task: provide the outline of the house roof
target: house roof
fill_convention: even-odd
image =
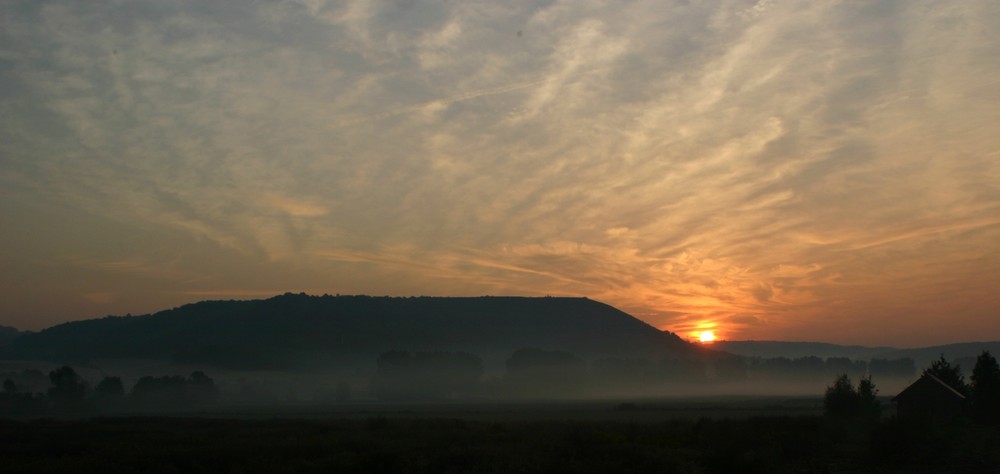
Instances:
[[[891,401],[896,402],[900,399],[906,399],[929,391],[933,391],[955,397],[964,401],[965,396],[952,387],[935,376],[931,374],[924,374],[923,376],[891,399]]]

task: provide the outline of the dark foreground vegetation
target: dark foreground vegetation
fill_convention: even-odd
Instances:
[[[246,420],[195,418],[101,418],[79,421],[0,421],[0,455],[6,472],[74,471],[79,472],[514,472],[654,472],[662,473],[849,472],[995,472],[1000,464],[1000,436],[995,428],[967,425],[905,425],[896,421],[868,424],[811,416],[807,417],[767,417],[738,420],[709,418],[652,422],[596,421],[500,421],[449,419],[376,418],[347,420]]]

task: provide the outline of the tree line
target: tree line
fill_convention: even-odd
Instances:
[[[141,377],[127,393],[121,377],[105,376],[93,388],[72,367],[63,366],[48,373],[49,387],[43,392],[36,391],[40,371],[24,370],[19,377],[5,377],[0,395],[0,414],[7,415],[33,416],[51,414],[139,409],[144,410],[162,410],[191,409],[212,406],[218,401],[219,391],[213,379],[199,370],[186,377],[176,375],[155,377],[147,376]],[[14,378],[24,379],[26,387],[19,387]]]
[[[503,375],[484,378],[483,360],[475,354],[460,352],[409,352],[397,350],[384,352],[376,360],[376,372],[370,383],[371,395],[381,399],[409,399],[460,398],[470,396],[556,397],[577,395],[584,392],[609,393],[654,392],[668,390],[673,386],[783,381],[792,382],[818,382],[834,374],[858,376],[866,374],[878,378],[901,378],[914,376],[916,369],[913,359],[874,359],[869,362],[838,358],[803,357],[794,359],[780,357],[767,359],[728,356],[693,359],[665,359],[656,361],[640,358],[600,358],[589,363],[571,352],[522,348],[512,353],[505,363]]]
[[[699,359],[667,359],[656,361],[639,358],[601,358],[588,362],[571,352],[523,348],[513,352],[506,360],[503,373],[486,374],[483,361],[478,355],[464,352],[411,352],[396,350],[384,352],[375,359],[375,371],[365,380],[339,381],[335,388],[316,400],[345,402],[352,399],[358,388],[364,397],[386,400],[450,400],[468,398],[560,398],[591,394],[615,396],[665,394],[678,387],[699,387],[708,384],[765,384],[777,381],[814,383],[836,374],[854,378],[866,376],[876,380],[914,375],[916,370],[912,359],[857,361],[835,357],[823,359],[817,357],[783,358],[706,357]],[[68,366],[51,371],[46,378],[40,371],[25,371],[6,378],[0,403],[2,412],[28,414],[48,411],[143,409],[186,409],[210,405],[218,402],[219,392],[214,381],[202,372],[195,372],[188,376],[141,377],[128,392],[120,377],[105,377],[92,387]],[[267,398],[268,388],[261,384],[263,394],[233,392],[232,399],[256,402],[277,401],[276,397]],[[243,389],[255,388],[241,379],[240,384]],[[278,389],[295,391],[290,385]]]
[[[960,365],[950,363],[943,355],[922,371],[922,376],[930,374],[953,389],[964,397],[966,402],[964,413],[966,417],[980,423],[989,424],[1000,424],[1000,366],[994,356],[987,351],[983,351],[977,358],[972,372],[971,383],[966,381]],[[838,418],[861,418],[878,419],[881,413],[881,405],[876,396],[878,391],[870,375],[861,378],[855,387],[847,374],[841,374],[835,380],[833,384],[827,387],[824,397],[824,410],[827,416]]]
[[[923,375],[932,375],[951,387],[966,398],[966,412],[974,420],[992,423],[1000,423],[1000,366],[994,356],[987,351],[983,351],[977,358],[969,382],[967,382],[959,364],[951,364],[942,356],[923,371]]]

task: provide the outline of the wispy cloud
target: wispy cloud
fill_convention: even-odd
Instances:
[[[283,2],[163,2],[148,3],[9,2],[0,7],[0,208],[5,223],[0,245],[21,272],[45,264],[90,276],[87,286],[64,278],[51,291],[80,295],[152,294],[155,286],[174,296],[259,295],[264,289],[387,294],[584,294],[619,306],[658,326],[684,334],[713,324],[723,337],[800,338],[887,342],[863,327],[894,328],[901,341],[959,339],[992,331],[1000,259],[1000,140],[991,124],[1000,123],[1000,62],[996,54],[1000,13],[989,0],[942,3],[912,2],[645,1],[401,2],[303,0]],[[23,297],[9,311],[47,322],[89,315],[138,300],[92,298],[72,315],[33,309]],[[83,225],[69,214],[104,223],[105,233],[87,231],[84,242],[72,241]],[[35,243],[6,228],[60,230]],[[134,232],[150,242],[120,248],[113,232]],[[945,320],[962,323],[942,332]]]

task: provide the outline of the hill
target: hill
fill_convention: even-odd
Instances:
[[[967,375],[971,375],[971,371],[974,366],[976,357],[984,351],[988,351],[995,356],[1000,356],[1000,341],[989,341],[985,342],[976,342],[958,343],[920,348],[902,349],[897,349],[876,355],[876,357],[896,359],[906,357],[913,359],[920,368],[928,367],[931,363],[942,355],[950,361],[960,364],[961,368]]]
[[[0,350],[5,348],[15,339],[22,333],[15,328],[6,326],[0,325]]]
[[[16,328],[0,325],[0,359],[11,358],[13,355],[9,348],[10,344],[16,339],[24,333],[20,332]]]
[[[392,349],[415,351],[468,351],[488,358],[507,357],[515,350],[526,347],[568,351],[584,357],[687,357],[710,352],[693,347],[672,333],[665,333],[606,304],[583,298],[478,297],[474,298],[338,296],[312,296],[288,293],[268,299],[245,301],[204,301],[144,316],[113,317],[65,323],[38,332],[19,336],[9,347],[20,357],[69,363],[97,359],[163,359],[181,363],[206,364],[240,369],[315,368],[346,361],[371,360],[380,353]]]

